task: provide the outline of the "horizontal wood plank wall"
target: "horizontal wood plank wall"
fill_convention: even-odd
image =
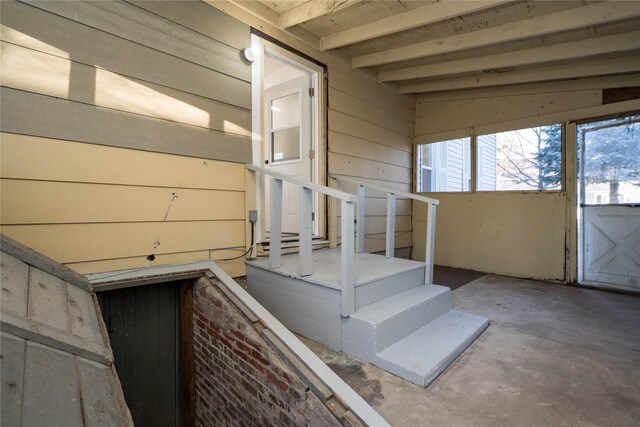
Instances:
[[[378,84],[367,76],[353,70],[335,66],[329,62],[329,113],[328,166],[331,173],[359,178],[400,191],[412,192],[412,142],[414,123],[414,106],[413,99],[397,95],[391,88]],[[377,191],[368,190],[366,199],[365,238],[365,250],[372,252],[385,251],[386,213],[386,195]],[[398,200],[396,208],[396,248],[411,247],[411,204],[409,200]],[[357,187],[352,184],[339,184],[338,188],[357,194]],[[340,218],[339,209],[336,205],[337,214]],[[340,230],[336,227],[338,236]]]
[[[243,163],[251,160],[250,67],[241,61],[238,50],[249,45],[249,27],[200,2],[21,2],[1,2],[1,129],[0,140],[2,155],[0,190],[2,195],[0,218],[3,233],[83,273],[207,259],[224,259],[240,256],[245,248],[245,191]],[[243,259],[220,263],[232,277],[245,274]]]

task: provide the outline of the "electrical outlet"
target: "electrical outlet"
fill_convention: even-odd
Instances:
[[[258,219],[258,217],[257,210],[249,210],[249,215],[248,215],[250,223],[256,223]]]

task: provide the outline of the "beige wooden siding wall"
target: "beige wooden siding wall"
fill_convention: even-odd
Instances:
[[[362,72],[352,69],[347,59],[340,59],[319,51],[316,40],[308,39],[304,34],[294,35],[282,31],[274,25],[230,2],[205,0],[212,6],[222,11],[328,66],[328,172],[362,178],[397,190],[412,191],[412,165],[413,151],[412,142],[415,118],[415,99],[411,96],[399,95],[397,88],[380,84],[372,77]],[[370,251],[385,250],[386,202],[384,194],[370,190],[367,197],[365,250]],[[411,204],[409,200],[399,200],[397,204],[396,227],[396,248],[411,247]],[[339,207],[331,203],[329,230],[339,236]],[[356,187],[348,184],[338,185],[331,179],[328,185],[356,193]]]
[[[1,2],[1,96],[1,220],[3,233],[83,273],[194,260],[230,258],[243,254],[245,243],[245,204],[243,163],[251,160],[250,67],[241,62],[238,52],[249,44],[249,27],[203,3],[133,2]],[[220,263],[233,277],[244,274],[243,260]]]
[[[329,172],[359,178],[401,191],[412,191],[412,139],[414,116],[413,102],[388,91],[364,75],[359,75],[351,70],[343,70],[329,66],[329,109],[328,162]],[[386,195],[376,191],[368,190],[365,225],[365,251],[380,251],[385,249],[386,213]],[[411,202],[406,198],[397,201],[396,222],[396,249],[411,246]],[[356,185],[340,184],[338,188],[357,194]]]

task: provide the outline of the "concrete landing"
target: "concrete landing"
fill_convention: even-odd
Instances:
[[[426,388],[415,385],[374,365],[334,351],[308,340],[303,340],[310,348],[395,427],[440,426],[472,427],[515,426],[636,426],[640,415],[640,297],[528,280],[487,275],[452,291],[454,308],[484,316],[492,320],[491,326],[433,382]]]

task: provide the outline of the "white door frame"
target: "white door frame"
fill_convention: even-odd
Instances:
[[[602,205],[586,204],[585,197],[585,183],[582,175],[584,171],[585,148],[584,141],[580,146],[578,143],[582,137],[578,132],[576,123],[572,124],[571,136],[575,142],[577,159],[575,171],[577,176],[576,182],[577,218],[577,281],[579,285],[604,289],[638,292],[637,284],[632,285],[631,281],[625,282],[626,279],[618,280],[618,278],[612,279],[607,274],[601,275],[591,273],[590,278],[586,278],[587,246],[587,212],[596,212],[600,211],[605,215],[613,213],[615,217],[633,216],[637,218],[637,207],[623,203],[615,205],[604,204]],[[584,123],[595,122],[608,120],[605,116],[594,119],[581,121]],[[590,213],[589,218],[598,216]],[[606,125],[601,128],[606,128],[614,125]],[[626,114],[618,114],[615,116],[623,116]],[[634,211],[632,216],[630,209]]]
[[[312,123],[314,123],[311,140],[315,154],[312,164],[313,182],[323,185],[327,183],[326,168],[326,102],[325,95],[326,91],[325,68],[262,38],[255,34],[251,34],[251,49],[254,55],[254,61],[252,65],[252,153],[253,165],[264,166],[263,140],[265,119],[263,110],[264,96],[264,55],[269,55],[304,71],[310,74],[312,87],[316,90],[312,101]],[[263,197],[264,177],[255,183],[256,205],[258,212],[258,221],[256,225],[256,243],[265,242],[265,226],[264,222],[265,202]],[[325,197],[321,197],[315,194],[316,215],[313,234],[322,238],[327,238],[327,210]]]

